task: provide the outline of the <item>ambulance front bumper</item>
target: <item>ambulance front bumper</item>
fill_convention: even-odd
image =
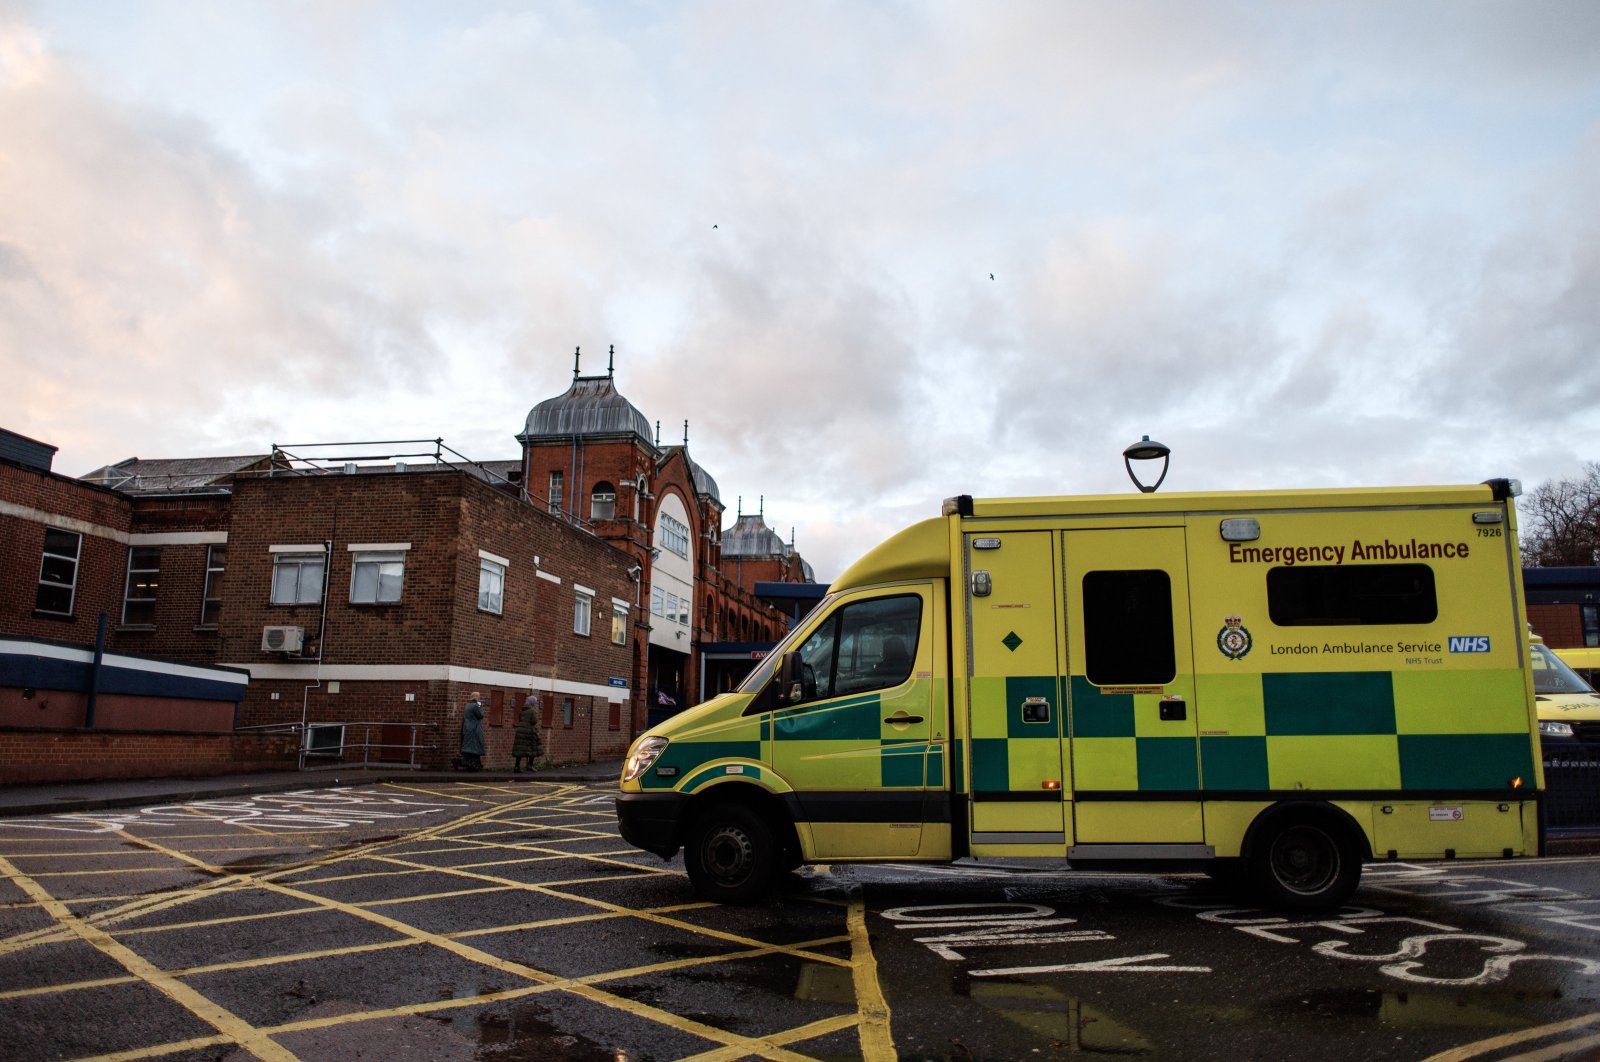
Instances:
[[[679,851],[678,830],[687,799],[683,794],[670,793],[621,793],[617,798],[617,815],[620,834],[624,840],[636,847],[668,859]]]

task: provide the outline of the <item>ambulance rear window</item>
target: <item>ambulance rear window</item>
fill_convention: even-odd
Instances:
[[[1317,626],[1423,624],[1434,622],[1438,613],[1433,570],[1425,564],[1384,564],[1376,565],[1274,567],[1266,573],[1270,621],[1279,626]]]

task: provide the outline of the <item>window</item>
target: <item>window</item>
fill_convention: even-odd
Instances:
[[[678,604],[678,611],[677,618],[678,622],[687,625],[690,621],[690,598],[684,597],[679,599]]]
[[[666,605],[665,618],[675,622],[678,620],[679,605],[679,598],[674,594],[668,593],[666,596]]]
[[[480,555],[480,564],[478,598],[478,609],[498,615],[503,612],[503,593],[506,564]]]
[[[613,598],[612,603],[611,626],[611,642],[616,645],[626,645],[627,629],[630,611],[627,603]]]
[[[561,704],[562,726],[569,729],[573,726],[574,720],[574,702],[570,699],[564,699]]]
[[[72,615],[82,536],[76,533],[47,527],[45,532],[35,608],[41,612],[63,615]]]
[[[689,530],[687,526],[670,515],[662,512],[659,531],[662,546],[683,558],[688,558]]]
[[[885,689],[898,685],[909,677],[917,653],[921,611],[921,597],[911,595],[871,599],[850,604],[838,610],[804,641],[798,649],[804,665],[804,695],[806,700]]]
[[[283,552],[275,554],[271,598],[271,604],[314,604],[320,601],[324,576],[325,552]]]
[[[1425,564],[1384,564],[1376,565],[1275,567],[1266,573],[1270,621],[1279,626],[1418,624],[1430,623],[1438,616],[1433,570]]]
[[[1584,647],[1600,647],[1600,605],[1587,604],[1580,606],[1580,622]]]
[[[401,599],[404,568],[404,552],[357,552],[353,554],[351,592],[350,601],[354,604],[394,603]]]
[[[574,633],[583,636],[589,636],[591,629],[591,622],[593,602],[593,597],[591,593],[580,590],[575,594],[574,621]]]
[[[126,581],[122,624],[130,626],[153,626],[155,622],[155,608],[160,576],[160,547],[130,546]]]
[[[227,548],[225,544],[213,544],[208,546],[206,572],[203,593],[202,609],[199,622],[201,627],[214,627],[219,623],[221,603],[221,586],[224,573]]]
[[[564,492],[564,477],[563,472],[558,470],[550,472],[549,479],[549,488],[548,501],[549,511],[553,513],[562,513],[562,499]]]
[[[1175,639],[1170,576],[1165,570],[1108,570],[1087,572],[1083,579],[1086,678],[1098,686],[1163,685],[1176,677]]]
[[[611,520],[615,518],[616,502],[616,490],[610,483],[602,481],[594,486],[591,496],[591,506],[590,519],[595,521],[602,520]]]
[[[651,594],[651,611],[653,615],[660,616],[664,615],[664,591],[659,587],[653,587]]]

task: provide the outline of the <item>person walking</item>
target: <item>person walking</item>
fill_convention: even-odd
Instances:
[[[539,731],[538,716],[538,698],[530,695],[525,700],[518,724],[515,730],[512,750],[514,761],[513,773],[520,773],[523,769],[523,761],[527,760],[527,769],[531,771],[534,762],[542,756],[542,743]]]
[[[482,756],[485,750],[485,736],[483,722],[484,713],[479,692],[475,691],[470,694],[464,709],[461,729],[460,754],[451,764],[457,770],[478,771],[482,769]]]

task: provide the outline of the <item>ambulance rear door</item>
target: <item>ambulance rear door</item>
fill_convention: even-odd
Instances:
[[[1078,857],[1199,857],[1204,855],[1198,764],[1197,719],[1184,527],[1158,526],[1064,531],[1070,763],[1076,787],[1073,804]],[[1103,845],[1127,846],[1125,851],[1092,850]],[[1159,847],[1176,845],[1196,845],[1191,851]]]

